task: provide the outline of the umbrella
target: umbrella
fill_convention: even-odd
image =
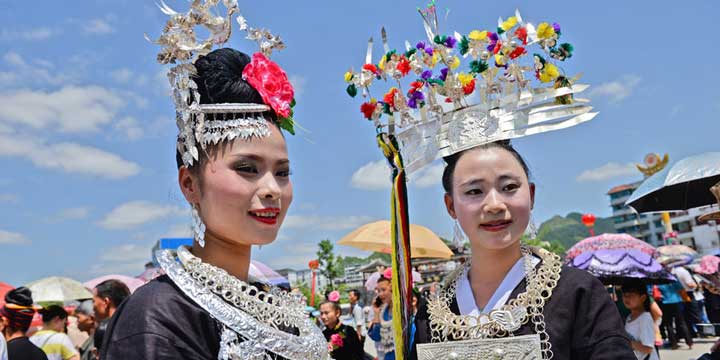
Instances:
[[[691,262],[698,256],[697,252],[688,246],[677,244],[672,245],[666,245],[657,248],[657,261],[666,266],[673,266],[689,264]]]
[[[363,250],[376,252],[391,253],[391,225],[389,221],[383,220],[363,225],[345,236],[337,244],[351,246]],[[414,224],[410,224],[410,231],[411,253],[413,258],[450,258],[453,254],[449,247],[434,233],[429,228]]]
[[[632,194],[625,204],[633,208],[639,213],[683,210],[717,203],[709,188],[720,181],[720,152],[711,152],[685,158],[666,168],[645,180]]]
[[[138,275],[137,278],[147,283],[148,282],[160,276],[165,274],[163,270],[161,268],[157,268],[153,267],[154,268],[149,268],[145,270],[142,274]]]
[[[371,274],[365,282],[365,288],[370,292],[374,291],[377,285],[377,281],[380,277],[381,273],[380,272],[376,272]],[[414,283],[418,282],[422,282],[422,277],[420,273],[416,271],[412,270],[412,279]]]
[[[103,276],[87,281],[82,284],[89,289],[93,289],[99,284],[107,280],[113,279],[119,281],[123,283],[127,286],[132,294],[136,289],[145,284],[143,280],[129,276],[121,275],[113,274],[115,275],[107,275]]]
[[[80,282],[69,278],[53,276],[34,281],[26,285],[32,292],[33,299],[35,303],[50,302],[63,302],[72,300],[89,299],[93,296]]]
[[[5,303],[5,295],[10,291],[14,289],[14,287],[6,283],[2,282],[0,282],[0,307],[2,307]]]
[[[585,270],[597,277],[605,284],[610,284],[621,285],[627,282],[641,280],[646,283],[665,283],[673,281],[674,277],[668,272],[650,255],[641,251],[632,249],[601,249],[594,251],[590,251],[582,253],[573,259],[568,265],[577,268]]]
[[[290,284],[288,280],[284,277],[273,270],[268,266],[256,260],[252,260],[249,269],[249,277],[254,281],[260,282],[280,287],[290,288]]]
[[[705,275],[710,275],[714,274],[718,272],[718,266],[720,263],[720,258],[716,256],[712,255],[704,255],[700,260],[700,264],[693,269],[697,273]]]
[[[606,233],[597,236],[589,237],[577,243],[567,250],[566,255],[566,261],[569,262],[582,253],[589,251],[593,251],[603,249],[632,249],[640,251],[654,257],[656,252],[655,248],[649,244],[639,239],[633,237],[627,234]]]

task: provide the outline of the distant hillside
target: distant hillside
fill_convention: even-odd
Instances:
[[[564,217],[557,215],[541,224],[538,233],[537,238],[542,241],[553,242],[558,242],[563,245],[566,249],[569,248],[579,241],[590,236],[587,227],[582,224],[581,220],[582,214],[573,212]],[[615,232],[611,218],[597,218],[594,228],[596,234],[609,233]]]

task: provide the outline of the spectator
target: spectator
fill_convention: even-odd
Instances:
[[[704,299],[701,289],[688,270],[682,266],[677,266],[671,269],[671,273],[676,276],[682,286],[686,296],[683,296],[683,314],[686,320],[687,326],[692,338],[697,337],[697,333],[696,324],[701,323],[702,319],[700,304]]]
[[[68,314],[61,306],[55,305],[51,305],[41,311],[43,323],[43,329],[34,334],[30,339],[31,342],[43,350],[47,356],[48,360],[79,360],[80,357],[71,340],[65,331]]]
[[[35,311],[33,304],[31,291],[23,286],[8,292],[5,297],[6,304],[0,309],[0,320],[3,336],[7,342],[7,354],[9,360],[46,360],[48,359],[45,353],[31,342],[25,334],[29,328]]]
[[[647,287],[640,283],[636,284],[630,284],[622,286],[622,297],[624,305],[631,311],[625,322],[625,329],[631,338],[631,345],[638,360],[660,360],[655,349],[655,324],[649,311],[650,305],[649,297],[647,293]]]
[[[680,306],[682,302],[680,293],[683,289],[679,282],[675,281],[674,282],[657,286],[661,293],[662,301],[660,305],[662,312],[662,317],[661,328],[664,329],[670,342],[671,349],[679,349],[677,337],[678,333],[684,334],[686,343],[692,349],[693,341],[687,328],[683,313]]]
[[[362,360],[364,353],[363,348],[359,340],[359,336],[352,327],[342,324],[339,320],[341,309],[337,302],[329,301],[325,301],[320,306],[320,318],[325,326],[323,333],[329,344],[330,354],[333,359],[340,360]]]
[[[368,336],[375,341],[377,352],[377,360],[395,360],[395,354],[394,349],[395,343],[392,328],[392,300],[391,279],[392,273],[389,267],[378,280],[377,285],[378,296],[373,304],[374,316],[370,327],[368,330]],[[414,339],[416,327],[412,322],[410,335],[410,339]],[[410,347],[414,346],[411,341]]]
[[[364,344],[365,338],[367,334],[365,326],[365,317],[363,311],[363,309],[359,303],[359,301],[361,294],[357,289],[349,290],[349,299],[351,308],[351,312],[353,319],[353,325],[359,337],[361,344]]]
[[[85,300],[76,308],[74,313],[77,318],[77,326],[79,330],[87,333],[89,337],[79,346],[80,358],[82,360],[94,360],[95,356],[92,351],[95,347],[93,338],[95,333],[96,327],[97,326],[94,314],[93,304],[93,300]]]
[[[130,294],[128,287],[120,281],[111,279],[98,284],[93,291],[93,300],[95,317],[97,321],[103,321],[112,317],[112,316],[120,305]]]

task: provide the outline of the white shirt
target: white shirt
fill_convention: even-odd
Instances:
[[[655,325],[651,315],[649,312],[645,312],[632,321],[630,316],[627,317],[625,325],[625,329],[626,331],[633,341],[639,342],[643,345],[653,348],[649,360],[659,360],[659,357],[655,349]],[[646,354],[635,350],[634,353],[638,360],[642,360],[648,355]]]
[[[513,266],[493,294],[484,309],[479,309],[475,301],[473,293],[468,276],[468,269],[465,270],[458,280],[456,292],[456,298],[461,315],[467,315],[478,316],[482,313],[486,313],[498,309],[506,304],[512,292],[521,282],[525,276],[524,265],[524,257],[521,257]],[[536,266],[541,260],[533,256],[532,259],[532,267]]]
[[[367,332],[365,328],[365,323],[363,310],[357,302],[355,305],[351,305],[352,307],[353,327],[356,331],[360,327],[360,336],[366,336]]]
[[[1,333],[0,335],[0,360],[8,360],[7,347],[4,336]]]
[[[697,301],[701,301],[705,299],[697,284],[690,272],[682,266],[675,266],[671,271],[672,274],[676,276],[686,292],[689,294],[693,294],[693,299]],[[694,291],[689,286],[693,284],[697,285]]]

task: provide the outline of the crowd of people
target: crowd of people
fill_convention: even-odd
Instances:
[[[94,360],[98,359],[107,325],[120,304],[131,294],[128,287],[120,281],[111,279],[98,284],[92,291],[94,297],[67,307],[56,304],[40,307],[34,304],[31,290],[25,287],[19,287],[8,292],[5,296],[5,303],[0,309],[0,330],[3,335],[0,339],[0,360]],[[38,328],[30,326],[37,311],[42,317],[42,326]]]

